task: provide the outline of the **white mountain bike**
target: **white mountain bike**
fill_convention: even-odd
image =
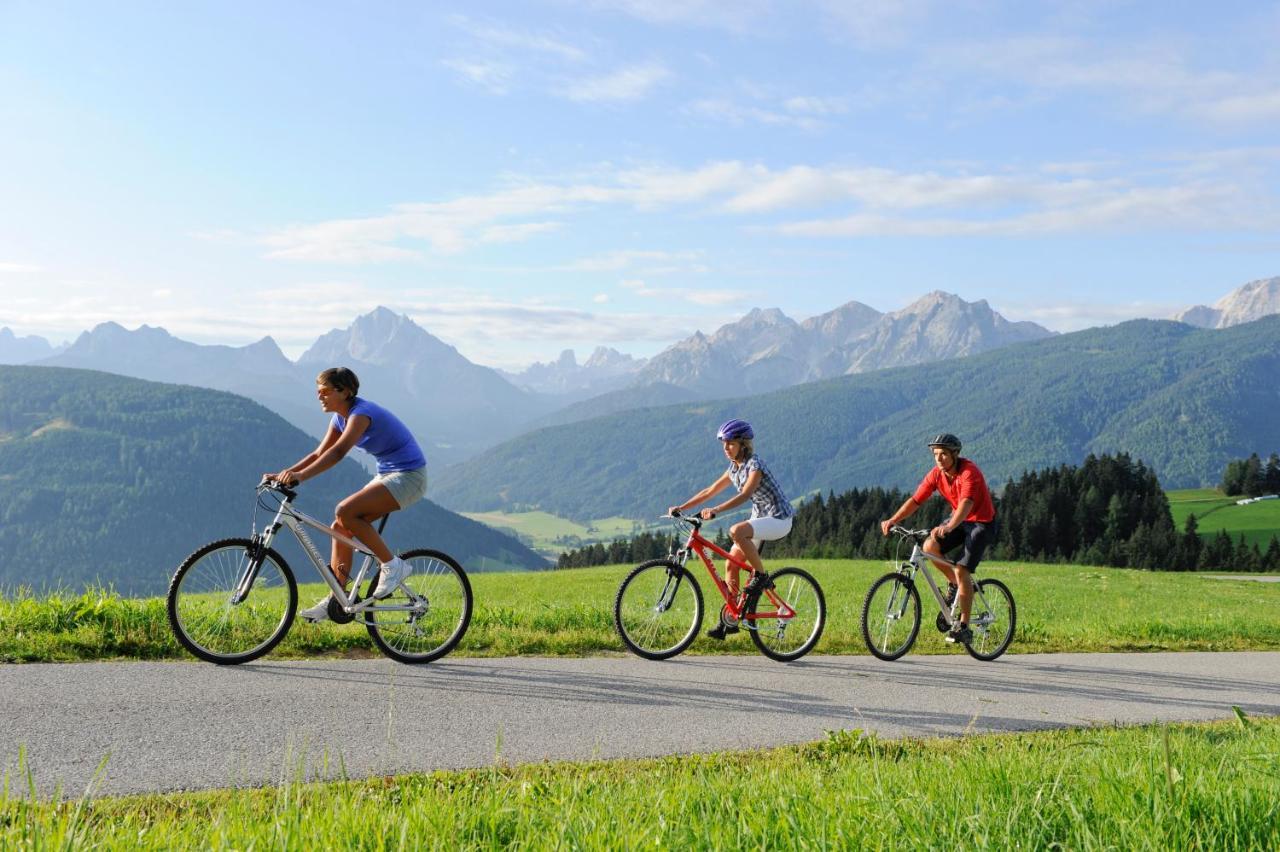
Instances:
[[[173,575],[166,600],[169,620],[177,641],[198,658],[218,664],[237,664],[254,660],[271,651],[285,636],[296,616],[298,592],[293,572],[271,544],[282,527],[291,531],[331,591],[329,618],[342,625],[357,620],[364,625],[376,646],[389,657],[403,663],[425,663],[443,656],[457,645],[469,626],[473,604],[472,590],[464,570],[451,556],[435,550],[415,549],[399,554],[412,570],[390,596],[376,601],[371,595],[378,580],[379,562],[366,547],[291,506],[297,491],[265,478],[256,486],[258,508],[274,512],[273,520],[259,534],[255,518],[250,538],[229,538],[207,544],[188,556]],[[365,556],[348,595],[306,532],[307,527],[348,545]]]
[[[948,602],[928,567],[931,559],[955,566],[950,560],[927,556],[922,547],[930,535],[930,530],[912,530],[895,524],[890,531],[898,535],[900,542],[911,541],[913,548],[909,559],[875,581],[864,598],[861,620],[862,634],[867,647],[879,659],[889,661],[898,659],[909,651],[918,635],[921,623],[921,601],[915,577],[923,576],[940,610],[935,621],[938,631],[946,633],[960,617],[958,600]],[[1005,652],[1013,638],[1016,622],[1016,609],[1012,593],[1000,580],[985,578],[973,582],[973,596],[969,626],[974,636],[964,647],[973,658],[985,661],[995,660]]]

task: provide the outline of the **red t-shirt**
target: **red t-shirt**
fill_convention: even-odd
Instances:
[[[936,489],[954,509],[965,498],[973,500],[973,506],[968,516],[962,520],[967,522],[988,523],[995,519],[995,513],[992,498],[981,471],[972,461],[961,458],[954,478],[945,475],[941,469],[935,466],[924,478],[912,498],[917,504],[923,504]]]

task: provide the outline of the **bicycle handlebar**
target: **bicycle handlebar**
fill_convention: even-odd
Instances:
[[[688,524],[696,530],[700,528],[704,522],[697,515],[691,516],[682,515],[679,511],[660,516],[660,519],[671,519]]]
[[[268,490],[274,490],[284,495],[287,499],[291,501],[296,498],[297,494],[296,490],[268,476],[264,475],[256,487],[257,491]]]
[[[931,530],[927,529],[923,529],[915,530],[907,528],[899,524],[896,524],[890,527],[890,532],[898,535],[904,538],[910,538],[919,543],[926,541],[931,534]]]

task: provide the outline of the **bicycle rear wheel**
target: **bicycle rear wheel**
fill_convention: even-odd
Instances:
[[[198,658],[218,664],[239,664],[258,658],[272,650],[286,634],[296,614],[297,592],[295,580],[286,563],[274,549],[262,550],[256,564],[253,557],[256,545],[248,538],[230,538],[210,543],[191,554],[177,569],[171,581],[167,596],[167,613],[172,630],[179,643]]]
[[[810,651],[817,644],[825,625],[825,599],[820,586],[811,575],[799,568],[787,567],[769,575],[774,589],[755,594],[746,602],[744,627],[748,628],[754,643],[765,656],[778,661],[794,661]],[[784,603],[796,613],[789,618],[779,618],[780,603]]]
[[[877,579],[865,596],[861,617],[861,628],[865,644],[871,653],[881,660],[892,661],[901,657],[910,649],[919,632],[921,620],[921,606],[919,594],[912,580],[897,572],[891,572]]]
[[[971,612],[970,625],[973,635],[965,650],[974,658],[985,661],[995,660],[1005,652],[1012,640],[1016,624],[1016,609],[1013,597],[1006,585],[994,578],[977,581],[978,591],[974,596]]]
[[[689,569],[672,561],[659,559],[646,562],[636,567],[622,582],[615,599],[614,612],[615,627],[625,646],[634,653],[647,659],[662,660],[675,656],[687,648],[696,637],[703,615],[703,598],[699,587]]]
[[[459,643],[468,628],[473,608],[472,590],[465,571],[453,558],[441,552],[427,549],[417,549],[401,554],[401,558],[411,566],[411,572],[394,592],[363,613],[364,623],[375,645],[390,658],[406,664],[426,663],[446,655]],[[369,582],[365,597],[371,597],[378,580],[376,573]]]

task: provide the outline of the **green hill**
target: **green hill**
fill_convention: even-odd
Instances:
[[[254,506],[253,488],[263,471],[282,469],[313,449],[316,441],[257,403],[229,393],[132,379],[94,371],[44,367],[0,367],[0,587],[77,587],[90,582],[110,583],[126,595],[162,593],[173,570],[194,548],[217,537],[248,535]],[[425,501],[393,517],[386,536],[393,547],[434,546],[453,553],[471,570],[499,565],[530,567],[545,564],[541,558],[512,538]],[[366,482],[369,475],[349,459],[301,489],[298,506],[321,519],[331,518],[334,503]],[[311,581],[316,574],[292,539],[283,554],[301,577]]]
[[[1141,320],[1020,344],[973,357],[839,378],[746,398],[650,408],[537,431],[506,443],[437,476],[435,497],[453,508],[484,512],[519,505],[577,519],[620,516],[646,520],[712,481],[724,467],[713,429],[730,416],[750,419],[758,430],[757,449],[791,495],[873,486],[912,487],[930,464],[925,440],[940,431],[955,431],[995,485],[1033,469],[1082,461],[1089,453],[1126,452],[1150,465],[1167,488],[1216,483],[1226,461],[1280,443],[1280,315],[1223,330],[1198,330],[1177,322]]]
[[[1233,540],[1242,536],[1249,544],[1257,544],[1265,551],[1272,538],[1280,535],[1280,500],[1265,500],[1242,505],[1237,504],[1244,496],[1228,497],[1216,489],[1194,489],[1168,492],[1168,497],[1173,518],[1179,529],[1184,526],[1188,515],[1195,514],[1199,533],[1202,538],[1209,538],[1224,530]]]

